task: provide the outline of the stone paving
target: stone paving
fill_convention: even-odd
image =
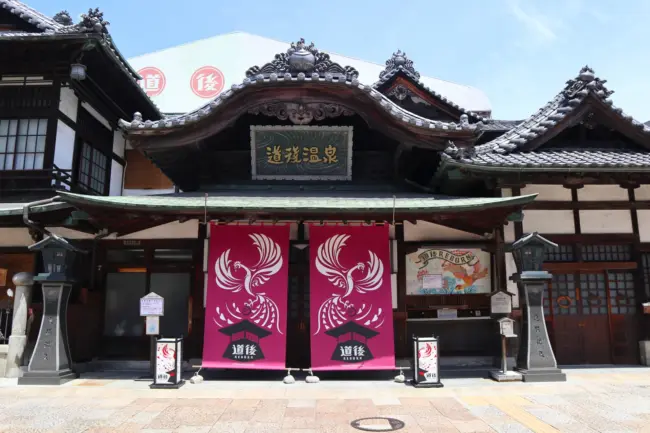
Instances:
[[[402,384],[380,381],[323,381],[318,384],[297,383],[289,386],[278,382],[242,381],[207,381],[198,385],[187,384],[179,390],[149,390],[147,382],[105,377],[85,377],[60,387],[18,387],[13,379],[0,380],[0,432],[172,433],[336,433],[360,432],[349,426],[354,419],[380,416],[397,418],[406,424],[401,433],[430,432],[504,432],[513,433],[536,432],[650,432],[650,369],[646,368],[568,370],[568,382],[551,384],[497,383],[482,379],[457,379],[444,381],[446,387],[439,389],[416,389]]]

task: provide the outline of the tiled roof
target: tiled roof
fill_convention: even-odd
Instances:
[[[487,119],[482,123],[484,123],[481,127],[481,131],[508,131],[519,125],[519,124],[523,122],[522,120],[503,120],[491,119]]]
[[[622,109],[614,107],[610,97],[613,91],[608,90],[605,86],[606,81],[596,77],[593,70],[586,65],[576,78],[568,81],[566,87],[553,99],[540,109],[536,113],[501,136],[476,148],[476,153],[490,152],[507,153],[523,149],[525,145],[535,139],[541,138],[552,130],[555,125],[576,110],[590,95],[610,107],[613,112],[650,136],[650,128],[635,120],[631,116],[624,113]]]
[[[29,32],[0,32],[0,40],[4,40],[48,38],[62,38],[67,36],[92,34],[100,41],[99,45],[128,77],[144,98],[149,101],[155,112],[160,114],[159,110],[146,94],[137,82],[141,78],[131,66],[117,48],[106,28],[108,23],[103,20],[103,14],[97,10],[89,10],[88,14],[82,14],[82,20],[77,24],[65,26],[44,15],[23,3],[17,0],[0,0],[0,7],[4,8],[40,29],[44,30],[43,33]]]
[[[650,127],[634,119],[612,104],[610,97],[613,92],[605,88],[606,81],[596,77],[592,69],[586,66],[580,72],[577,78],[568,81],[566,87],[554,98],[526,120],[514,124],[507,132],[491,141],[467,150],[457,148],[451,143],[443,155],[443,164],[490,167],[551,168],[587,168],[591,169],[621,167],[640,168],[650,166],[650,153],[613,149],[600,149],[593,147],[578,149],[573,148],[545,150],[541,145],[557,133],[555,126],[580,109],[589,97],[601,104],[614,115],[650,139]],[[489,121],[481,129],[490,130]],[[496,121],[501,126],[509,126],[502,122]]]
[[[61,29],[64,27],[52,19],[44,15],[20,1],[14,0],[0,0],[0,7],[8,10],[31,24],[35,25],[36,27],[45,31],[56,31]]]
[[[535,200],[536,194],[515,197],[459,198],[444,196],[435,196],[423,194],[402,196],[378,195],[339,196],[303,195],[290,194],[286,196],[239,196],[227,195],[202,197],[190,196],[93,196],[59,192],[61,200],[71,204],[123,209],[125,211],[175,211],[202,212],[206,207],[209,212],[257,211],[280,212],[289,210],[306,211],[334,211],[343,213],[357,211],[369,212],[373,211],[382,212],[395,210],[403,213],[456,211],[496,208],[508,206],[522,206]]]
[[[588,171],[617,168],[622,170],[637,169],[650,170],[650,152],[638,152],[622,150],[602,149],[573,149],[569,150],[559,149],[524,152],[519,152],[504,154],[494,152],[478,154],[470,158],[463,158],[456,161],[460,164],[486,168],[494,167],[504,170],[510,168],[518,170],[522,168],[547,170],[552,169],[584,169]]]
[[[281,83],[285,85],[301,85],[305,83],[320,83],[351,87],[362,97],[368,98],[381,108],[403,122],[420,128],[447,131],[461,130],[475,131],[480,127],[480,123],[469,124],[468,114],[463,114],[459,123],[430,120],[405,110],[370,85],[365,85],[358,81],[358,72],[353,68],[332,62],[328,55],[319,51],[312,45],[307,46],[303,39],[292,45],[286,53],[277,54],[274,60],[261,67],[256,66],[249,68],[242,83],[231,87],[200,108],[179,116],[169,117],[156,121],[144,120],[140,113],[135,113],[133,121],[120,120],[119,124],[124,129],[135,133],[177,129],[200,120],[220,110],[225,110],[229,97],[249,87],[272,86]]]
[[[407,77],[419,88],[430,95],[434,98],[450,106],[466,115],[471,119],[477,122],[487,120],[481,116],[465,109],[444,96],[423,84],[420,79],[420,73],[415,70],[413,61],[407,57],[406,53],[398,49],[386,62],[386,66],[379,76],[379,81],[373,84],[373,88],[379,88],[399,73],[403,73]]]

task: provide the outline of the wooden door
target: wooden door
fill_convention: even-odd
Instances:
[[[549,285],[548,305],[546,313],[547,317],[547,324],[550,340],[552,344],[557,363],[566,365],[583,363],[584,357],[584,344],[582,332],[580,332],[582,318],[578,302],[576,275],[572,273],[568,274],[559,274],[555,273]]]
[[[599,273],[580,273],[554,274],[553,279],[549,286],[549,299],[548,312],[550,317],[548,321],[551,338],[557,362],[562,365],[583,364],[612,364],[608,309],[608,285],[606,275],[603,271]]]
[[[579,294],[582,319],[579,328],[583,338],[584,364],[609,364],[613,362],[611,355],[611,337],[609,327],[607,277],[606,272],[580,273],[580,279]]]
[[[309,249],[306,244],[292,245],[290,253],[288,298],[287,333],[287,367],[294,368],[310,368],[310,317],[309,310],[310,306],[309,277]]]
[[[635,287],[634,274],[629,271],[620,271],[615,272],[608,272],[609,309],[612,346],[612,356],[614,364],[639,364],[638,344],[637,309],[635,295]]]

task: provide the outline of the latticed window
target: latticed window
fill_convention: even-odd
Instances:
[[[573,315],[578,314],[578,307],[577,302],[575,278],[574,274],[554,274],[553,277],[551,290],[552,296],[548,303],[552,306],[553,315]],[[547,300],[545,299],[544,304],[547,305]]]
[[[582,314],[591,315],[608,314],[607,297],[607,286],[605,273],[591,273],[587,274],[580,274],[580,295],[582,307]]]
[[[108,161],[108,157],[88,144],[84,142],[82,146],[78,180],[80,186],[87,191],[102,195],[106,194],[106,185]]]
[[[545,256],[544,260],[547,262],[570,262],[575,261],[574,249],[573,245],[558,245],[558,248],[546,248],[545,252]]]
[[[47,119],[0,119],[0,170],[26,170],[43,169],[47,124]]]
[[[609,282],[611,314],[632,315],[636,313],[635,287],[634,280],[634,276],[632,272],[609,272]]]
[[[605,262],[628,261],[632,261],[632,252],[631,245],[583,245],[581,248],[582,261],[600,261]]]

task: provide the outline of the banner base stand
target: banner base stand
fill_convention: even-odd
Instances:
[[[283,382],[285,384],[294,384],[296,381],[294,377],[294,376],[291,375],[291,368],[287,369],[287,375],[284,377]]]
[[[320,381],[319,377],[314,375],[312,370],[311,368],[306,370],[309,374],[305,379],[305,382],[308,383],[319,383]]]
[[[445,386],[440,382],[429,383],[423,382],[418,382],[414,380],[411,380],[410,382],[414,388],[441,388]]]
[[[184,385],[185,384],[185,380],[181,380],[176,384],[153,384],[149,385],[150,389],[178,389]]]
[[[404,374],[403,373],[403,368],[401,368],[399,369],[399,373],[396,377],[395,375],[394,381],[397,383],[405,383],[406,379]]]

